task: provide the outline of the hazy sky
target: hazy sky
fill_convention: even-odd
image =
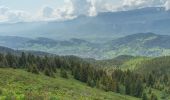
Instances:
[[[128,10],[145,7],[156,6],[162,6],[166,8],[168,11],[170,8],[170,0],[0,0],[0,22],[10,22],[25,21],[29,21],[48,20],[63,20],[75,18],[77,16],[81,15],[94,16],[98,14],[100,12],[113,11]]]
[[[50,6],[54,8],[56,7],[60,7],[64,5],[66,1],[67,2],[71,1],[75,2],[73,1],[79,1],[83,2],[85,0],[0,0],[0,6],[5,6],[11,8],[11,9],[24,10],[31,12],[34,12],[40,9],[41,7],[46,6]],[[116,5],[120,0],[104,0],[108,2],[109,1],[110,1]],[[91,1],[105,1],[103,0],[88,0]]]
[[[0,5],[3,6],[10,7],[8,8],[19,10],[25,10],[30,12],[34,12],[40,9],[42,6],[49,5],[53,7],[55,7],[60,6],[64,4],[64,0],[0,0]]]

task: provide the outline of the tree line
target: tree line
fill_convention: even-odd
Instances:
[[[69,78],[69,77],[68,73],[72,75],[75,79],[85,83],[90,86],[105,90],[106,91],[110,91],[114,92],[128,95],[136,97],[143,98],[143,100],[149,100],[148,96],[145,90],[149,87],[149,88],[153,88],[157,89],[158,87],[160,88],[164,86],[165,87],[169,85],[169,80],[168,76],[165,75],[162,79],[164,81],[160,81],[163,83],[157,83],[156,80],[158,80],[155,73],[151,73],[147,75],[142,75],[130,70],[123,71],[120,69],[115,69],[114,71],[110,72],[104,69],[94,67],[89,63],[80,58],[73,56],[37,56],[30,54],[25,54],[24,52],[20,55],[14,55],[10,53],[6,54],[0,54],[0,67],[5,68],[18,68],[26,70],[35,74],[43,73],[48,76],[51,77],[55,77],[56,73],[59,71],[61,77],[65,78]],[[155,98],[157,98],[154,94],[150,93],[151,95],[151,100],[158,100]]]

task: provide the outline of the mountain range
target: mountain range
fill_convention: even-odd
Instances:
[[[103,43],[99,43],[91,42],[86,40],[74,38],[67,40],[56,40],[48,38],[45,38],[41,37],[33,39],[29,38],[10,36],[5,36],[0,37],[0,45],[15,49],[16,50],[28,50],[46,52],[59,55],[73,55],[85,58],[107,59],[113,58],[117,56],[123,55],[142,56],[149,56],[153,57],[170,55],[170,44],[169,46],[170,40],[170,36],[168,35],[160,35],[152,33],[137,33],[139,34],[134,34],[125,36],[120,38],[109,40]]]
[[[127,11],[113,12],[106,12],[100,13],[96,16],[92,17],[84,16],[83,15],[71,20],[63,21],[38,22],[28,22],[8,23],[1,23],[0,26],[0,33],[3,35],[17,36],[28,37],[45,37],[50,38],[57,39],[84,38],[101,38],[108,37],[106,38],[114,37],[118,37],[132,34],[137,33],[143,33],[150,32],[157,33],[163,35],[170,35],[170,28],[169,30],[170,22],[170,12],[166,10],[162,7],[146,7],[148,8],[144,8]]]

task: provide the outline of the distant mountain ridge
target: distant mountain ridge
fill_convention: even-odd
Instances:
[[[113,40],[112,43],[112,45],[116,46],[127,45],[130,43],[136,44],[135,43],[143,41],[145,43],[142,43],[144,47],[148,48],[153,47],[153,48],[156,47],[165,48],[170,49],[170,44],[169,46],[170,40],[170,35],[159,35],[152,33],[139,33],[137,34],[129,35],[125,37]]]
[[[24,52],[27,54],[33,54],[37,56],[47,56],[45,55],[49,56],[47,55],[52,55],[52,54],[45,52],[37,51],[33,51],[29,50],[31,51],[23,50],[15,50],[7,47],[1,46],[0,47],[0,53],[5,54],[12,53],[10,54],[21,55],[23,51]]]
[[[67,39],[74,38],[85,38],[92,37],[97,38],[105,36],[109,37],[112,36],[122,36],[129,35],[133,33],[144,33],[149,32],[158,33],[162,35],[165,34],[170,35],[170,27],[169,29],[170,24],[170,20],[169,15],[170,17],[170,12],[165,10],[165,8],[161,7],[150,7],[146,8],[138,9],[128,11],[112,12],[106,12],[100,13],[96,16],[92,17],[82,16],[80,16],[72,20],[57,22],[58,21],[44,22],[33,22],[25,23],[23,22],[11,24],[0,24],[0,33],[3,34],[10,35],[14,35],[28,37],[44,37],[56,39],[56,38],[60,39],[67,38]]]
[[[55,40],[47,38],[42,38],[44,37],[33,39],[27,38],[27,39],[20,37],[0,37],[1,38],[0,43],[1,46],[6,46],[18,50],[29,50],[46,52],[59,55],[73,55],[85,58],[107,59],[113,58],[117,56],[123,55],[142,56],[163,56],[170,55],[170,35],[160,35],[152,33],[137,33],[139,34],[128,35],[124,37],[123,37],[111,40],[113,41],[108,40],[107,42],[103,43],[93,43],[86,40],[74,38],[69,40]],[[21,38],[19,42],[15,42],[15,39],[16,38],[16,39]]]

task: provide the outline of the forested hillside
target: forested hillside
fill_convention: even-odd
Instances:
[[[117,67],[114,67],[113,70],[108,71],[107,66],[101,65],[104,67],[97,67],[97,64],[93,64],[99,61],[90,62],[86,59],[79,58],[74,56],[34,56],[36,55],[22,53],[21,55],[16,55],[9,53],[5,55],[1,54],[0,55],[0,65],[3,69],[10,68],[27,71],[36,75],[40,75],[44,74],[44,75],[55,79],[55,78],[59,76],[66,79],[67,80],[74,78],[74,79],[84,83],[88,86],[99,89],[105,91],[109,93],[110,90],[110,92],[119,93],[119,94],[132,96],[138,98],[142,98],[145,100],[149,100],[164,99],[169,99],[170,88],[169,85],[170,83],[168,74],[165,73],[164,70],[159,70],[159,67],[166,67],[166,71],[170,70],[169,69],[168,65],[170,65],[168,59],[168,57],[165,57],[165,59],[161,59],[155,58],[156,62],[151,60],[151,64],[149,61],[145,63],[145,62],[141,63],[145,66],[152,69],[155,65],[155,69],[153,70],[148,71],[148,73],[142,73],[145,71],[140,69],[141,68],[145,69],[144,67],[140,65],[136,70],[140,70],[139,71],[131,70],[123,70],[121,69],[121,65],[123,66],[124,63],[133,60],[138,59],[138,57],[123,56],[115,58],[116,59],[122,63]],[[165,64],[163,63],[158,65],[154,63],[158,62],[158,61],[162,62],[166,62]],[[153,71],[158,71],[162,74],[161,75],[160,77],[156,77],[160,74]]]
[[[170,40],[170,36],[168,35],[160,35],[152,33],[137,33],[139,34],[134,34],[119,38],[113,39],[115,38],[110,37],[110,39],[100,39],[102,40],[97,39],[92,41],[89,39],[82,39],[74,38],[67,40],[54,39],[41,37],[32,39],[30,38],[19,37],[11,36],[5,36],[7,37],[0,36],[0,44],[1,46],[5,46],[16,50],[26,50],[37,51],[46,52],[59,55],[74,55],[80,57],[86,58],[105,59],[111,59],[118,56],[123,55],[144,56],[154,57],[161,56],[165,56],[170,54],[170,48],[169,44]],[[96,42],[99,41],[101,42]]]

